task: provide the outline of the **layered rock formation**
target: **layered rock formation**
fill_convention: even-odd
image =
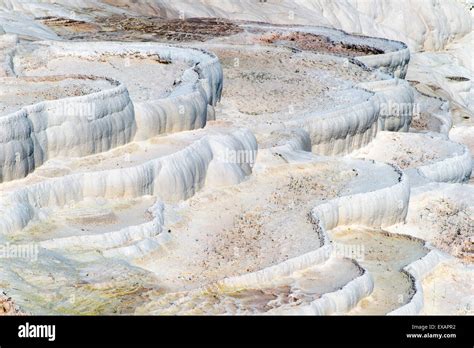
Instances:
[[[415,53],[415,68],[411,70],[410,51],[452,49],[470,30],[467,11],[459,4],[431,2],[420,18],[415,17],[416,1],[384,2],[369,8],[370,2],[307,2],[270,4],[239,1],[231,6],[247,8],[242,18],[228,11],[228,2],[171,3],[166,1],[131,4],[90,0],[62,6],[52,2],[4,2],[0,14],[0,76],[0,238],[3,253],[0,263],[2,288],[24,312],[35,314],[412,314],[438,312],[437,306],[424,306],[433,277],[442,277],[441,267],[451,267],[449,272],[473,272],[454,261],[472,262],[472,196],[456,193],[471,189],[472,157],[468,146],[450,140],[451,112],[458,118],[469,114],[469,99],[465,92],[471,80],[458,74],[451,76],[452,85],[432,84],[422,73],[429,64],[420,53]],[[399,20],[386,21],[388,14],[401,9],[412,24],[397,32]],[[470,300],[465,286],[457,293],[463,306]],[[191,16],[222,17],[226,19],[187,19]],[[313,26],[315,22],[352,32]],[[447,233],[440,225],[440,217],[451,227]],[[446,314],[467,312],[451,306]],[[453,139],[470,139],[458,130]]]

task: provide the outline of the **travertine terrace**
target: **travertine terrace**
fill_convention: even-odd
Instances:
[[[366,10],[349,1],[360,21],[344,20],[342,4],[331,5],[334,16],[325,17],[318,8],[320,1],[299,12],[284,0],[275,9],[236,0],[236,6],[248,6],[247,16],[237,16],[216,1],[196,1],[195,6],[162,1],[122,6],[126,2],[90,1],[66,7],[42,0],[32,7],[20,1],[9,0],[0,6],[0,285],[0,314],[29,314],[472,314],[473,288],[474,189],[471,181],[473,144],[472,69],[462,64],[467,53],[460,43],[472,34],[471,15],[459,2],[426,9],[431,14],[445,13],[437,29],[422,36],[415,20],[413,36],[378,24],[370,27]],[[443,303],[430,290],[438,282],[447,288],[449,301]],[[405,0],[408,14],[415,1]],[[458,66],[447,55],[458,56]],[[288,19],[277,14],[290,11]]]

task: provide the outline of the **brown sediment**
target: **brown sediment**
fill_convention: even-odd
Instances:
[[[22,312],[20,308],[16,305],[12,298],[8,296],[5,292],[0,292],[0,316],[5,315],[24,315],[27,313]]]
[[[287,46],[302,50],[324,53],[336,54],[354,57],[354,56],[373,55],[385,53],[382,50],[365,45],[360,45],[331,41],[328,37],[309,33],[297,32],[285,33],[273,32],[261,36],[257,41],[260,43],[269,44],[278,44]]]
[[[52,29],[77,33],[82,32],[96,32],[101,28],[96,24],[90,23],[83,21],[66,18],[47,16],[49,17],[42,17],[37,19]]]
[[[230,36],[242,32],[242,30],[239,26],[228,20],[216,18],[191,18],[182,20],[180,19],[166,20],[165,22],[158,24],[154,31],[155,35],[169,40],[180,41],[192,41],[190,40],[205,41],[217,37]]]
[[[460,82],[464,82],[469,81],[469,78],[464,77],[460,76],[446,76],[446,79],[453,81]]]
[[[243,31],[238,25],[229,20],[217,18],[197,18],[175,19],[167,19],[160,17],[130,17],[119,15],[105,17],[100,19],[100,24],[94,24],[70,19],[51,17],[41,18],[40,20],[60,35],[69,38],[73,38],[82,39],[76,34],[83,34],[89,39],[105,39],[114,37],[126,40],[127,38],[134,39],[143,38],[174,41],[206,41],[215,37],[220,37],[227,36],[239,33]]]
[[[410,127],[417,130],[428,130],[429,123],[431,116],[431,114],[427,112],[420,112],[419,114],[413,117],[411,122]]]
[[[199,41],[204,42],[216,38],[234,35],[244,31],[239,22],[221,18],[199,18],[169,19],[162,17],[152,16],[129,17],[122,15],[113,15],[101,18],[97,23],[89,23],[82,21],[64,18],[52,17],[39,18],[42,23],[48,26],[61,36],[71,39],[90,39],[105,40],[113,38],[123,40],[140,40],[175,41],[180,42]],[[358,56],[382,54],[383,50],[366,45],[362,45],[333,41],[328,36],[299,32],[284,33],[280,32],[263,33],[256,40],[258,44],[269,44],[286,46],[302,50],[354,57]],[[257,34],[262,32],[258,29]]]

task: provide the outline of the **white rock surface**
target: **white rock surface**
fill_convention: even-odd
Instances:
[[[30,105],[3,102],[0,125],[0,242],[39,243],[38,263],[26,268],[28,260],[17,258],[0,263],[0,282],[9,286],[16,303],[35,313],[131,313],[362,314],[377,305],[380,281],[351,256],[344,260],[336,255],[338,229],[369,229],[385,236],[385,230],[424,239],[427,243],[411,238],[415,251],[412,262],[397,271],[411,281],[401,302],[389,314],[419,314],[439,311],[426,292],[449,264],[449,274],[462,274],[463,285],[449,296],[462,296],[462,304],[469,300],[465,284],[472,269],[457,264],[438,248],[467,263],[471,262],[472,186],[465,184],[472,172],[470,133],[472,110],[472,17],[461,2],[401,0],[328,2],[324,0],[269,3],[248,1],[144,1],[135,3],[82,0],[69,2],[4,0],[0,6],[0,75],[4,82],[31,78],[46,79],[59,74],[58,81],[89,72],[111,82],[111,88],[65,98],[52,95]],[[240,113],[226,104],[219,110],[225,76],[218,56],[201,48],[215,48],[227,60],[241,40],[241,52],[257,54],[258,48],[278,55],[289,47],[259,43],[253,32],[305,33],[325,37],[329,46],[372,48],[371,54],[336,59],[346,70],[331,70],[342,81],[354,74],[339,107],[317,107],[309,103],[283,117],[283,112],[253,114],[252,132],[230,119]],[[286,26],[240,23],[250,32],[184,47],[152,42],[62,42],[55,33],[33,18],[51,16],[94,24],[117,13],[132,17],[152,13],[170,18],[200,16],[262,21]],[[292,47],[302,61],[332,65],[312,52]],[[415,119],[418,100],[429,117],[421,121]],[[229,154],[257,155],[257,159],[230,160]],[[316,24],[379,38],[356,36],[332,29],[312,27]],[[228,248],[242,242],[248,249],[243,260],[239,250]],[[156,81],[150,66],[161,67],[162,81]],[[274,76],[249,72],[258,82]],[[451,112],[459,126],[450,134]],[[279,102],[291,109],[293,102],[290,97]],[[83,300],[72,304],[66,299],[77,295]],[[127,309],[121,304],[123,297],[133,302]],[[267,199],[264,209],[255,205],[260,199]],[[52,283],[48,275],[52,270],[57,277]],[[454,312],[452,302],[442,310]],[[311,77],[325,80],[320,71]],[[284,75],[291,87],[293,75]],[[90,106],[91,113],[80,112]],[[120,294],[109,295],[110,288]]]

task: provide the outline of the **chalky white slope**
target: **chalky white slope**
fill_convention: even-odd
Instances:
[[[231,2],[144,2],[125,8],[96,1],[71,2],[67,7],[48,2],[4,2],[0,19],[17,13],[35,29],[21,31],[11,24],[1,38],[3,88],[1,105],[3,175],[0,187],[0,241],[5,245],[39,246],[35,261],[25,257],[4,258],[0,263],[0,284],[22,310],[30,313],[101,314],[133,313],[144,314],[408,314],[439,312],[426,290],[440,274],[439,261],[454,274],[469,274],[470,268],[459,268],[452,258],[469,255],[464,244],[470,233],[455,238],[460,247],[449,251],[438,227],[418,222],[410,201],[411,193],[422,207],[427,192],[437,191],[456,197],[451,185],[432,182],[466,182],[473,168],[468,148],[446,139],[450,124],[449,108],[419,85],[416,92],[404,79],[411,53],[403,42],[353,36],[337,30],[305,26],[238,23],[239,32],[226,37],[186,43],[188,47],[157,43],[26,41],[32,38],[53,39],[54,34],[28,17],[58,16],[93,22],[99,17],[114,14],[138,14],[152,10],[176,17],[181,11],[204,16],[233,17],[229,9],[247,5],[246,18],[288,23],[281,11],[295,6],[284,1],[268,11],[268,3]],[[325,13],[319,3],[300,2],[300,23],[314,19],[353,31],[385,30],[382,36],[398,35],[373,20],[398,9],[417,8],[413,0],[402,5],[384,1],[373,10],[358,2],[331,3],[332,15]],[[412,48],[438,49],[467,33],[461,7],[430,3],[428,14],[446,14],[437,24],[424,17],[424,25],[437,27],[407,41]],[[415,100],[423,100],[424,123],[415,119]],[[466,285],[456,290],[462,299],[458,307],[468,302]],[[456,222],[462,229],[469,225],[458,213]],[[407,133],[415,120],[419,133]],[[454,203],[467,209],[469,198]],[[411,149],[431,149],[423,156]],[[346,8],[357,10],[352,16],[344,15]],[[453,313],[454,304],[440,309]],[[278,89],[278,80],[285,80],[284,89]]]

